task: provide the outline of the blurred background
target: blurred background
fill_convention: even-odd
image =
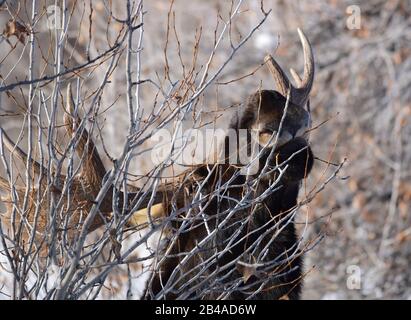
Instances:
[[[230,56],[233,41],[237,44],[264,18],[262,11],[271,11],[266,20],[238,51],[215,81],[200,98],[198,110],[203,113],[204,120],[213,119],[218,126],[226,126],[235,111],[230,106],[241,101],[259,88],[273,89],[273,82],[265,66],[261,66],[265,54],[272,53],[286,71],[292,67],[302,74],[303,58],[296,28],[302,28],[313,46],[316,64],[316,76],[311,98],[311,107],[314,130],[311,136],[312,149],[319,159],[302,192],[322,183],[338,163],[347,159],[343,169],[299,214],[297,221],[303,229],[308,220],[307,238],[325,233],[323,240],[305,255],[306,278],[303,293],[304,299],[411,299],[411,141],[411,2],[406,0],[358,1],[311,1],[252,0],[240,2],[239,13],[229,28],[229,36],[222,39],[211,66],[214,71]],[[196,43],[199,38],[197,68],[205,65],[215,42],[215,36],[237,5],[238,1],[155,0],[144,2],[144,34],[142,39],[141,64],[142,79],[151,79],[164,85],[184,78],[186,70],[182,66],[191,66]],[[63,68],[80,65],[110,48],[122,26],[121,20],[126,17],[126,1],[56,1],[63,8],[65,3],[71,15],[66,40],[62,48],[64,54]],[[27,79],[30,49],[24,27],[29,25],[32,1],[3,1],[0,17],[0,30],[3,34],[0,45],[0,81],[2,87]],[[124,70],[126,61],[124,52],[100,100],[104,112],[98,117],[101,124],[101,135],[96,139],[98,147],[106,150],[105,165],[110,166],[109,157],[115,158],[121,151],[128,128],[128,119]],[[34,75],[39,78],[52,73],[56,43],[46,23],[52,12],[47,10],[55,1],[37,1],[39,12],[43,12],[36,25],[35,66]],[[0,94],[0,126],[15,137],[26,124],[24,114],[28,93],[27,86],[18,86]],[[81,90],[85,96],[91,96],[109,62],[103,61],[83,78]],[[108,279],[110,289],[101,293],[102,298],[125,298],[122,288],[128,272],[119,270]],[[141,89],[141,104],[145,112],[155,106],[157,88],[148,82]],[[137,158],[130,169],[132,173],[143,175],[152,168],[151,160],[143,155]],[[53,87],[47,83],[41,83],[45,94],[52,93]],[[0,271],[0,287],[7,284],[7,275]],[[136,279],[137,293],[143,284]],[[139,35],[136,31],[134,41],[139,42]],[[134,266],[137,275],[140,267]],[[9,23],[16,20],[19,25]],[[83,103],[86,110],[88,100]]]

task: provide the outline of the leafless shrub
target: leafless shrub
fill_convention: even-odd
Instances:
[[[2,122],[0,154],[4,168],[2,186],[8,211],[0,226],[0,236],[6,261],[1,267],[11,276],[10,297],[14,299],[92,299],[116,294],[116,290],[128,292],[122,297],[141,296],[146,280],[159,268],[181,233],[195,227],[196,218],[202,214],[200,198],[207,194],[225,194],[223,189],[208,190],[202,182],[216,175],[211,171],[196,183],[196,195],[182,206],[174,195],[186,185],[196,169],[177,163],[169,156],[143,170],[140,166],[151,156],[154,146],[150,139],[155,131],[164,128],[175,134],[182,126],[189,129],[218,126],[219,119],[228,119],[224,108],[213,110],[211,104],[219,104],[218,97],[231,84],[244,81],[255,84],[243,88],[244,94],[234,95],[233,100],[239,102],[262,86],[253,76],[263,64],[262,56],[246,67],[236,61],[256,32],[265,22],[270,12],[262,6],[247,5],[240,1],[229,3],[216,14],[216,25],[204,35],[203,28],[193,30],[191,43],[182,43],[172,2],[169,6],[163,44],[156,41],[154,31],[147,36],[145,2],[127,0],[114,3],[110,1],[59,1],[57,8],[54,1],[7,1],[3,6],[8,26],[1,39],[3,47],[10,48],[1,57],[1,97],[3,115],[21,122]],[[311,188],[305,188],[303,198],[286,215],[285,220],[270,226],[271,230],[292,223],[298,209],[306,205],[336,177],[342,164],[333,165],[325,160],[328,170]],[[215,296],[224,299],[239,286],[239,282],[257,274],[259,265],[249,255],[249,260],[232,259],[231,267],[243,275],[226,293]],[[290,261],[313,247],[323,235],[321,231],[309,237],[304,231],[287,255]],[[251,189],[237,199],[237,205],[226,212],[230,218],[242,207],[256,205],[259,199],[253,198]],[[180,293],[176,297],[205,298],[212,288],[200,283]],[[181,274],[168,284],[156,298],[162,298],[188,275]],[[182,153],[188,142],[186,138],[181,141],[173,141],[173,154]],[[250,298],[257,295],[266,281],[252,282]],[[272,244],[265,232],[250,248]],[[193,247],[193,251],[180,253],[186,261],[199,253],[199,248]],[[150,58],[152,51],[164,53],[162,64]],[[264,197],[277,193],[275,179]],[[243,26],[246,14],[253,14],[252,25]],[[212,262],[206,260],[199,268],[210,271]],[[271,171],[285,165],[296,155],[292,154]],[[171,229],[169,224],[182,219],[188,220]],[[246,225],[252,213],[235,223]],[[208,230],[210,234],[202,241],[213,241],[213,230]],[[221,273],[211,280],[219,285]],[[161,200],[165,194],[170,201],[165,205]],[[305,221],[304,228],[309,229],[309,221]],[[165,206],[168,215],[162,217]]]

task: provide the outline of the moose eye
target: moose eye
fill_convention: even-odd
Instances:
[[[273,134],[276,132],[269,129],[264,129],[259,132],[259,144],[262,146],[264,146],[272,142],[273,138]]]
[[[260,130],[259,133],[261,135],[270,135],[270,137],[273,133],[273,131],[269,129],[262,129],[264,130]]]

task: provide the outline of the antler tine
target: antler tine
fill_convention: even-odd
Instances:
[[[81,128],[81,133],[76,146],[76,151],[80,159],[84,159],[82,166],[82,171],[81,173],[87,185],[93,190],[98,193],[101,183],[106,172],[104,165],[91,138],[85,128]],[[66,101],[66,112],[64,115],[64,121],[67,132],[71,135],[73,135],[79,127],[81,122],[78,116],[74,116],[74,101],[71,89],[71,84],[69,83],[67,88]],[[74,119],[74,128],[73,125],[73,117]]]
[[[40,164],[36,161],[31,158],[29,158],[27,154],[16,144],[15,144],[2,128],[0,128],[0,134],[2,137],[2,141],[7,150],[18,158],[22,161],[25,162],[29,161],[33,167],[34,173],[39,175],[43,174],[44,177],[48,169],[45,168]],[[48,179],[44,180],[45,181]]]
[[[284,96],[287,96],[288,90],[293,88],[286,74],[275,60],[270,54],[267,54],[265,58],[265,62],[267,65],[273,77],[279,92]]]
[[[302,85],[302,80],[296,71],[292,68],[290,68],[290,72],[294,80],[297,84],[298,85],[296,86],[300,88]]]
[[[302,44],[304,57],[304,74],[301,82],[301,79],[297,80],[296,77],[297,73],[293,70],[292,74],[297,83],[299,94],[298,93],[299,99],[299,104],[303,106],[305,105],[307,101],[312,88],[314,77],[314,56],[312,51],[312,47],[302,30],[298,28],[297,30]]]

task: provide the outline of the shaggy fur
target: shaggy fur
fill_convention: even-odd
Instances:
[[[172,299],[177,298],[192,298],[215,299],[221,297],[236,284],[236,288],[226,299],[278,299],[283,298],[298,299],[301,291],[302,271],[302,258],[297,247],[298,240],[292,216],[288,215],[297,204],[300,182],[311,170],[313,163],[313,155],[307,141],[301,137],[297,137],[276,148],[273,155],[269,160],[270,168],[287,161],[288,168],[276,186],[276,191],[258,203],[250,201],[250,205],[236,212],[225,226],[217,231],[214,241],[201,242],[208,235],[203,219],[193,214],[190,224],[179,235],[170,253],[160,266],[160,272],[155,274],[151,287],[147,291],[147,297]],[[205,179],[211,170],[212,174],[202,191],[204,195],[209,195],[203,205],[208,225],[212,229],[237,206],[235,199],[241,199],[247,185],[255,177],[237,175],[239,169],[225,163],[214,167],[202,166],[196,170],[194,181]],[[250,129],[258,123],[262,131],[271,130],[278,130],[286,102],[285,98],[277,92],[264,90],[253,95],[247,99],[243,113],[231,126],[235,129]],[[283,129],[295,133],[306,122],[304,110],[290,103],[283,125]],[[253,196],[255,199],[270,187],[279,174],[278,170],[261,179]],[[258,262],[265,265],[252,270],[252,274],[245,276],[245,272],[237,260],[252,264],[267,244],[268,250]],[[197,183],[192,183],[183,189],[184,196],[177,193],[175,197],[188,199],[186,203],[180,203],[179,206],[190,204],[190,195],[197,193]],[[222,185],[233,178],[224,192],[225,198],[212,192],[217,188],[216,182]],[[260,171],[269,157],[272,148],[267,148],[260,159]],[[200,250],[198,254],[191,257],[183,263],[184,255],[196,247]],[[182,228],[181,220],[177,219],[172,224],[172,229],[176,232]],[[163,286],[173,283],[173,290],[161,295]],[[238,239],[237,244],[229,250],[225,250],[229,243],[236,243]],[[262,281],[270,279],[261,289]],[[202,263],[207,260],[207,268],[202,267]],[[244,221],[248,221],[246,226],[240,226]],[[257,249],[250,253],[257,242]],[[260,236],[269,229],[265,237]],[[276,234],[282,226],[283,230]],[[205,296],[204,289],[208,292]]]

